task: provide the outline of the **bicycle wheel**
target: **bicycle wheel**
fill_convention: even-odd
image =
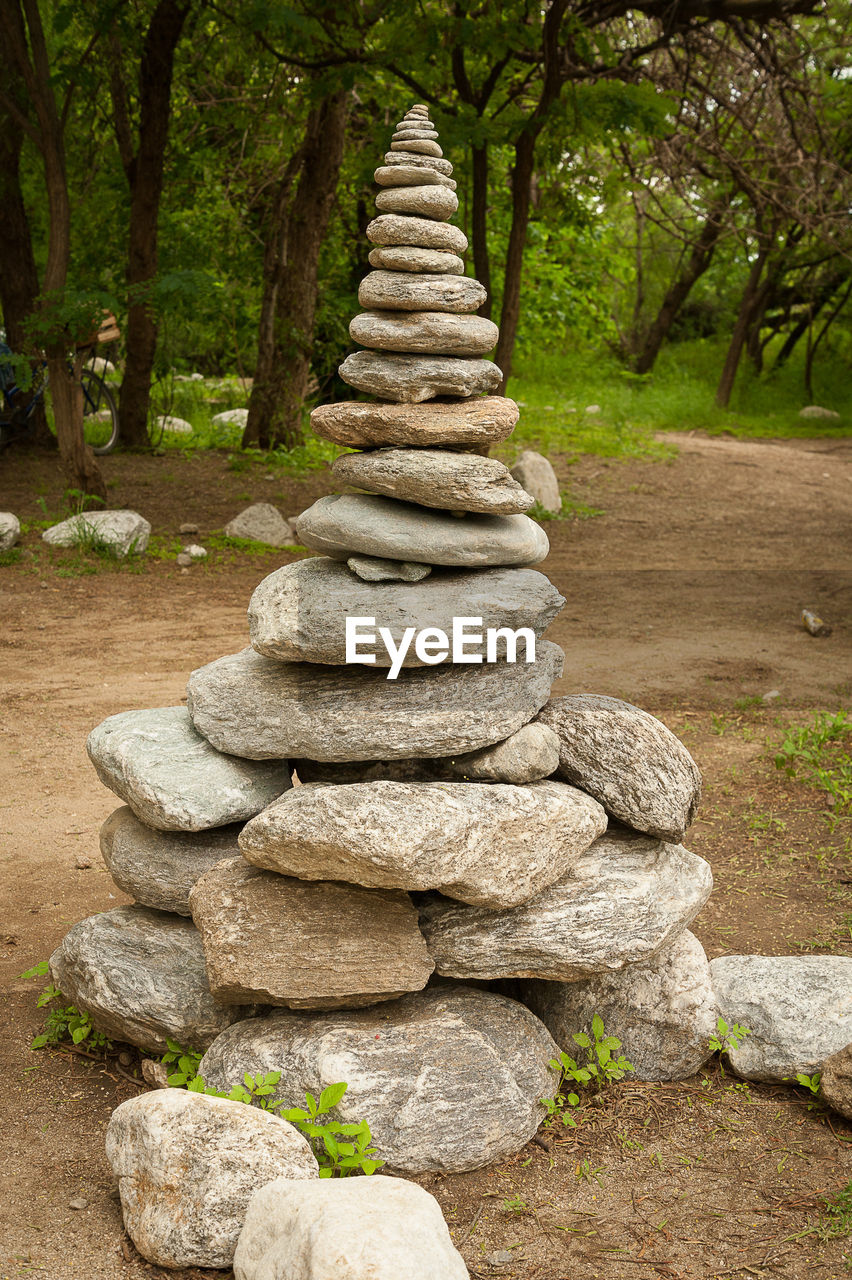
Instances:
[[[81,374],[84,400],[84,437],[86,442],[91,445],[96,455],[103,455],[113,451],[118,439],[118,412],[112,393],[99,376],[89,369],[84,369]]]

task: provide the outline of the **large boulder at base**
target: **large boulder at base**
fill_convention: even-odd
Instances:
[[[258,1189],[251,1200],[234,1261],[235,1280],[462,1280],[469,1280],[467,1267],[453,1244],[439,1205],[431,1194],[413,1182],[376,1174],[369,1178],[325,1179],[310,1183],[280,1178]]]
[[[257,1187],[280,1177],[295,1180],[318,1179],[318,1165],[307,1141],[292,1125],[272,1113],[238,1102],[172,1088],[145,1093],[122,1103],[111,1115],[106,1136],[106,1154],[119,1189],[125,1227],[138,1252],[149,1262],[165,1268],[204,1267],[230,1267],[251,1198]]]
[[[848,1119],[852,1119],[852,1041],[842,1049],[829,1056],[823,1061],[820,1084],[820,1095],[836,1111]]]
[[[561,512],[561,497],[558,479],[550,462],[542,455],[534,451],[524,450],[511,470],[512,476],[540,505],[546,512],[555,515]]]
[[[663,840],[679,842],[695,816],[700,798],[701,774],[685,747],[661,721],[631,704],[607,696],[582,694],[552,699],[538,716],[539,721],[553,728],[560,738],[559,776],[592,794],[610,814],[631,828]]]
[[[385,886],[416,890],[436,888],[448,896],[479,905],[505,907],[518,905],[566,874],[574,861],[607,826],[604,810],[582,792],[558,782],[540,782],[525,786],[485,783],[376,781],[350,785],[307,784],[293,789],[282,801],[268,807],[244,829],[240,845],[245,858],[259,867],[308,880],[342,880],[368,886]]]
[[[502,380],[502,373],[496,364],[486,359],[421,355],[395,354],[363,350],[348,356],[339,367],[338,373],[343,381],[359,390],[393,402],[408,404],[419,404],[439,396],[468,397],[495,393]]]
[[[276,548],[294,544],[294,531],[275,506],[269,503],[256,503],[246,508],[225,525],[224,532],[228,537],[253,540]]]
[[[589,980],[576,982],[520,981],[520,998],[544,1022],[559,1045],[574,1057],[582,1056],[572,1038],[576,1032],[590,1032],[594,1015],[601,1016],[606,1034],[617,1037],[623,1045],[620,1051],[634,1067],[636,1079],[654,1081],[683,1079],[695,1073],[710,1056],[709,1039],[715,1031],[718,1012],[712,988],[709,965],[700,942],[686,930],[650,962],[630,965],[615,973],[599,974]]]
[[[462,666],[447,664],[425,669],[403,669],[393,682],[382,669],[322,666],[315,664],[277,662],[250,649],[222,658],[192,673],[188,685],[188,707],[196,727],[219,750],[252,759],[276,758],[284,754],[317,760],[349,760],[407,758],[413,753],[428,757],[475,750],[501,740],[529,722],[548,697],[552,683],[561,673],[563,654],[559,647],[542,640],[537,646],[536,663],[498,663]]]
[[[341,445],[357,448],[369,448],[379,446],[449,446],[486,447],[509,436],[520,416],[517,404],[507,397],[483,396],[450,403],[404,404],[341,402],[320,406],[311,412],[311,426],[314,433]]]
[[[238,857],[222,862],[199,879],[190,896],[193,917],[202,936],[211,991],[217,999],[230,1004],[259,1003],[309,1009],[359,1007],[391,999],[425,986],[434,968],[418,928],[417,913],[408,895],[396,890],[363,888],[349,883],[318,883],[260,870]]]
[[[221,860],[239,854],[237,837],[241,828],[236,824],[200,832],[163,832],[141,823],[128,806],[121,806],[105,822],[100,829],[100,848],[105,863],[117,887],[143,905],[162,911],[190,916],[189,891],[200,876]]]
[[[218,752],[195,728],[184,706],[122,712],[107,718],[90,733],[85,746],[101,782],[123,800],[144,824],[162,830],[197,831],[225,825],[251,817],[292,785],[288,761],[278,758],[256,763]]]
[[[568,982],[654,959],[692,921],[708,897],[713,883],[710,867],[702,858],[683,849],[612,827],[579,856],[569,874],[522,905],[505,911],[465,905],[434,894],[421,908],[421,925],[438,974],[469,980],[526,977]]]
[[[20,523],[16,515],[9,512],[0,512],[0,551],[10,550],[18,542],[20,535]]]
[[[769,1082],[795,1079],[796,1074],[820,1071],[825,1060],[852,1042],[852,957],[831,955],[789,956],[727,955],[710,961],[712,981],[722,1017],[731,1026],[736,1023],[752,1033],[741,1039],[739,1047],[726,1050],[732,1070],[742,1078]]]
[[[126,1041],[152,1053],[164,1054],[169,1038],[188,1048],[205,1049],[229,1024],[250,1015],[251,1009],[219,1004],[210,993],[201,938],[192,921],[134,905],[94,915],[73,926],[49,959],[51,978],[68,1002],[89,1013],[94,1026],[113,1040]]]
[[[45,530],[42,536],[44,541],[52,545],[67,547],[96,542],[107,547],[118,557],[142,553],[146,550],[151,531],[151,524],[139,514],[130,510],[85,511]]]
[[[496,459],[472,453],[437,449],[390,448],[358,453],[348,453],[336,459],[332,467],[332,479],[337,483],[438,509],[491,514],[514,514],[526,512],[533,504],[533,498],[513,479],[505,465]]]
[[[536,564],[547,556],[550,544],[543,529],[524,514],[504,515],[468,514],[462,519],[436,509],[372,494],[345,494],[322,497],[296,519],[299,538],[308,547],[341,560],[354,553],[463,568],[485,568],[491,566],[522,566]]]
[[[451,639],[455,617],[480,617],[481,625],[467,627],[469,635],[481,634],[481,641],[466,640],[465,655],[487,659],[486,630],[530,628],[539,638],[565,602],[546,577],[532,569],[494,569],[482,571],[441,571],[420,582],[365,582],[341,562],[322,556],[303,560],[281,567],[261,581],[251,597],[248,610],[251,645],[258,653],[284,661],[343,665],[347,662],[346,619],[374,617],[375,626],[361,625],[361,631],[372,631],[377,643],[360,644],[359,652],[376,657],[373,666],[390,667],[393,661],[385,643],[379,637],[377,628],[386,627],[398,648],[406,630],[413,626],[417,632],[440,627]],[[426,666],[410,642],[402,664],[406,667]],[[495,645],[495,656],[506,658],[506,637],[499,636]],[[516,654],[525,659],[525,640],[519,641]]]
[[[478,1168],[515,1154],[532,1137],[545,1113],[539,1099],[552,1095],[558,1078],[548,1063],[556,1054],[556,1045],[542,1023],[522,1005],[506,997],[453,984],[441,985],[374,1009],[313,1015],[275,1012],[268,1017],[238,1024],[219,1037],[203,1057],[199,1071],[208,1083],[222,1090],[242,1081],[244,1072],[282,1071],[276,1094],[289,1106],[302,1105],[306,1089],[317,1096],[326,1085],[345,1080],[349,1088],[332,1115],[343,1122],[368,1121],[378,1153],[395,1170],[413,1173],[431,1170],[457,1172]]]

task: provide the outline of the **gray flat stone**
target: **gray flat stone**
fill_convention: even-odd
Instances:
[[[11,512],[0,512],[0,551],[10,550],[18,542],[20,535],[20,523],[17,517]]]
[[[715,1033],[718,1014],[707,958],[698,940],[686,930],[650,962],[630,965],[614,973],[601,973],[585,981],[553,982],[534,979],[520,982],[520,998],[543,1021],[561,1048],[580,1061],[583,1057],[572,1038],[576,1032],[590,1033],[594,1014],[601,1016],[606,1034],[616,1036],[622,1043],[621,1051],[635,1069],[635,1079],[650,1081],[678,1080],[693,1075],[711,1055],[709,1039]]]
[[[443,157],[443,152],[439,144],[431,139],[412,139],[391,142],[391,151],[395,150],[400,153],[410,152],[430,157]]]
[[[561,510],[561,496],[558,480],[552,466],[547,458],[534,451],[524,450],[511,470],[511,474],[541,506],[544,510],[552,514],[559,514]]]
[[[412,246],[385,246],[373,248],[368,255],[369,264],[377,269],[396,272],[420,273],[461,276],[464,274],[464,261],[455,254],[439,250],[419,248]]]
[[[365,350],[352,353],[339,367],[338,372],[343,381],[361,391],[400,403],[417,404],[439,396],[468,397],[495,392],[502,381],[502,372],[495,363],[482,359],[476,359],[398,354],[388,354]]]
[[[232,1022],[249,1016],[253,1009],[225,1005],[214,1000],[207,981],[201,937],[190,920],[135,905],[115,909],[89,917],[73,926],[50,958],[50,975],[67,1002],[89,1012],[93,1025],[113,1040],[125,1041],[152,1053],[165,1054],[169,1038],[188,1048],[204,1049]]]
[[[715,958],[710,965],[713,986],[722,1016],[731,1027],[734,1023],[749,1028],[751,1034],[742,1039],[738,1048],[726,1051],[732,1070],[741,1078],[771,1082],[794,1079],[798,1072],[810,1074],[820,1070],[825,1060],[852,1042],[852,957],[831,955],[787,956],[728,955]]]
[[[451,404],[370,404],[362,402],[343,402],[318,407],[311,413],[311,426],[315,434],[349,447],[369,447],[393,445],[434,446],[445,445],[484,447],[509,437],[518,419],[519,411],[515,402],[505,397],[484,396]]]
[[[309,880],[343,880],[372,888],[434,889],[463,902],[498,908],[519,905],[567,873],[581,853],[606,829],[605,811],[582,792],[557,782],[538,782],[523,787],[497,783],[377,781],[351,785],[307,784],[294,789],[283,801],[270,806],[244,829],[240,845],[244,858],[268,871]]]
[[[396,448],[341,455],[332,465],[332,477],[335,482],[434,508],[491,514],[515,514],[525,512],[533,505],[533,498],[525,492],[500,460],[475,454],[435,449]]]
[[[281,1178],[259,1188],[251,1200],[234,1262],[235,1280],[330,1280],[402,1280],[403,1276],[424,1280],[468,1280],[469,1272],[451,1239],[438,1202],[418,1184],[377,1174],[369,1178],[324,1179],[310,1184]],[[308,1185],[317,1192],[305,1194]]]
[[[398,127],[393,136],[392,141],[398,141],[421,140],[428,139],[437,140],[438,136],[438,132],[432,128],[420,128],[408,126],[410,127]]]
[[[201,933],[209,982],[214,997],[226,1004],[257,1003],[303,1009],[360,1008],[424,988],[434,968],[417,925],[417,913],[408,895],[394,889],[360,887],[354,884],[310,883],[318,877],[295,878],[258,869],[239,856],[219,863],[198,880],[190,895],[193,918]]]
[[[347,558],[352,552],[454,567],[525,566],[538,563],[548,555],[549,543],[543,529],[525,515],[487,515],[473,513],[460,520],[444,512],[385,497],[362,494],[343,494],[321,498],[297,518],[298,537],[306,546],[336,558]]]
[[[407,214],[439,220],[449,219],[458,209],[458,198],[452,190],[441,185],[425,185],[419,186],[411,186],[387,188],[378,194],[375,205],[380,213],[390,213]]]
[[[367,1120],[374,1144],[391,1169],[412,1173],[433,1170],[458,1172],[478,1168],[520,1151],[536,1130],[545,1112],[539,1098],[553,1095],[557,1077],[547,1062],[556,1055],[554,1042],[539,1020],[518,1002],[488,992],[452,985],[441,985],[374,1009],[310,1015],[280,1012],[230,1028],[207,1052],[199,1069],[207,1082],[222,1090],[242,1081],[244,1072],[282,1071],[277,1093],[290,1106],[303,1104],[306,1089],[317,1095],[324,1085],[345,1077],[349,1089],[331,1114],[344,1122]]]
[[[491,321],[477,315],[461,315],[440,311],[365,311],[355,316],[350,323],[349,332],[353,340],[371,348],[387,351],[431,355],[446,355],[466,357],[484,355],[495,346],[499,335],[498,327]]]
[[[380,215],[368,224],[366,231],[368,240],[375,245],[400,245],[442,250],[458,254],[464,253],[468,246],[467,238],[460,228],[449,224],[437,222],[427,218],[387,213]]]
[[[375,182],[385,188],[425,186],[439,186],[448,181],[446,177],[435,170],[423,166],[407,165],[397,165],[395,166],[383,166],[376,169],[374,173]]]
[[[463,275],[428,273],[414,274],[410,271],[388,270],[377,270],[369,273],[361,282],[358,294],[360,305],[366,308],[390,310],[464,313],[474,312],[486,301],[487,295],[483,286],[476,280]]]
[[[228,537],[248,539],[276,547],[293,545],[293,533],[289,524],[274,505],[267,503],[256,503],[244,509],[225,526],[224,532]]]
[[[661,721],[633,705],[610,697],[585,694],[553,699],[540,715],[540,721],[554,729],[560,738],[560,766],[557,775],[591,793],[614,817],[634,829],[665,840],[679,841],[693,820],[700,800],[701,776],[687,749]]]
[[[652,959],[688,926],[706,900],[713,884],[709,864],[680,846],[669,845],[622,829],[610,828],[576,860],[569,875],[515,909],[498,911],[461,904],[436,896],[423,905],[420,924],[439,974],[467,979],[530,977],[569,982]]]
[[[397,581],[410,582],[418,582],[429,576],[433,567],[422,563],[392,560],[384,558],[365,556],[352,556],[347,559],[347,567],[361,580],[369,582]]]
[[[317,1163],[305,1138],[290,1124],[274,1114],[241,1103],[175,1088],[141,1094],[122,1103],[111,1115],[106,1136],[106,1155],[118,1185],[125,1227],[138,1252],[151,1263],[166,1268],[202,1267],[222,1269],[231,1265],[251,1197],[258,1185],[280,1178],[319,1181]]]
[[[189,709],[199,730],[222,749],[253,760],[279,756],[283,747],[291,756],[319,760],[406,758],[413,754],[435,756],[478,749],[506,737],[531,720],[561,672],[563,653],[558,647],[542,640],[537,647],[537,663],[493,664],[460,667],[448,664],[426,669],[403,669],[395,681],[388,681],[384,669],[331,667],[301,663],[284,663],[261,656],[249,648],[193,672],[188,683]]]
[[[397,647],[406,629],[414,626],[418,632],[428,627],[439,627],[451,634],[454,616],[483,617],[482,629],[530,627],[539,638],[565,601],[544,575],[528,569],[495,569],[473,572],[445,571],[433,573],[427,582],[365,582],[351,573],[347,566],[325,557],[315,557],[280,567],[261,582],[251,597],[248,613],[252,647],[259,653],[287,662],[305,662],[341,665],[346,663],[345,617],[376,617],[376,627],[388,627]],[[381,639],[363,652],[375,652],[375,666],[391,667],[391,656]],[[403,667],[425,667],[412,644],[405,655]],[[487,658],[486,643],[467,643],[465,652]],[[506,643],[503,637],[495,648],[498,658],[506,657]],[[525,646],[521,642],[518,655],[525,657]]]
[[[291,786],[290,766],[281,758],[261,765],[218,753],[195,729],[185,707],[166,708],[123,712],[107,718],[90,733],[85,747],[102,783],[127,803],[141,821],[160,830],[197,831],[247,819]]]
[[[100,848],[105,863],[116,885],[138,902],[153,909],[190,916],[189,892],[196,880],[219,861],[238,854],[237,836],[241,827],[237,824],[200,832],[163,832],[141,823],[128,806],[122,806],[108,818],[100,829]]]
[[[129,510],[88,511],[74,516],[42,532],[42,539],[49,544],[64,547],[76,546],[93,539],[110,548],[118,558],[146,551],[151,530],[151,524],[139,514]]]
[[[433,157],[418,153],[410,150],[391,150],[384,155],[384,162],[386,166],[402,165],[427,168],[446,176],[450,176],[453,171],[452,163],[445,159]]]

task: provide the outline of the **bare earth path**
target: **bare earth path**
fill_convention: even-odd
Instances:
[[[549,522],[552,553],[543,567],[568,600],[549,636],[566,649],[565,674],[556,692],[590,690],[625,698],[658,714],[684,739],[706,776],[705,802],[687,843],[712,863],[718,889],[694,927],[710,954],[739,950],[785,953],[819,949],[851,954],[850,821],[826,822],[824,797],[774,771],[770,748],[789,722],[806,723],[815,709],[835,710],[852,701],[852,441],[769,443],[678,436],[671,461],[606,462],[586,457],[561,472],[575,499],[605,510],[600,518]],[[0,1144],[5,1193],[0,1202],[0,1279],[36,1274],[48,1280],[113,1280],[163,1274],[142,1261],[125,1239],[103,1152],[103,1130],[115,1103],[135,1092],[133,1059],[94,1063],[66,1054],[31,1054],[37,985],[16,976],[51,952],[71,922],[124,901],[100,864],[96,832],[117,801],[100,786],[84,755],[85,735],[103,717],[126,708],[177,704],[191,669],[246,644],[245,607],[254,584],[288,556],[239,554],[181,575],[171,559],[151,563],[140,573],[111,570],[79,576],[72,553],[46,555],[35,532],[24,539],[33,555],[0,570],[1,721],[0,808],[3,1123]],[[822,1194],[834,1194],[852,1175],[852,1125],[808,1113],[802,1097],[784,1088],[744,1087],[713,1071],[676,1086],[629,1085],[584,1114],[583,1124],[493,1170],[423,1182],[439,1197],[473,1275],[527,1278],[781,1277],[785,1280],[837,1280],[846,1274],[851,1238],[822,1241],[812,1232]],[[185,459],[116,457],[104,460],[113,502],[147,514],[159,534],[174,534],[184,519],[199,522],[202,541],[250,500],[273,500],[292,515],[326,490],[323,475],[295,483],[256,468],[237,475],[217,455]],[[54,461],[0,455],[0,507],[31,521],[58,507],[63,485]],[[817,610],[834,628],[830,637],[812,638],[797,623],[803,606]],[[67,1207],[77,1194],[89,1201],[82,1211]],[[771,690],[778,698],[746,706]]]

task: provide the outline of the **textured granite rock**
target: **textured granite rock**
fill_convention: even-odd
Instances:
[[[561,673],[563,654],[559,647],[542,640],[537,646],[537,663],[493,664],[460,667],[447,664],[428,669],[403,669],[395,681],[388,681],[384,669],[326,667],[314,664],[282,663],[246,649],[193,672],[188,684],[188,707],[200,731],[223,750],[255,760],[280,756],[283,747],[293,757],[321,760],[407,758],[413,753],[429,757],[474,750],[499,741],[529,722],[547,698],[552,683]]]
[[[553,699],[542,712],[538,720],[554,729],[560,738],[560,759],[559,776],[589,792],[616,818],[632,828],[664,840],[679,841],[694,818],[700,798],[701,776],[687,749],[661,721],[631,704],[609,697],[585,694]]]
[[[452,1242],[438,1202],[418,1184],[377,1174],[369,1178],[325,1179],[310,1184],[281,1178],[259,1188],[251,1200],[234,1262],[234,1280],[356,1280],[468,1280],[469,1272]]]
[[[734,1023],[749,1029],[751,1033],[726,1051],[732,1070],[742,1078],[769,1082],[795,1079],[796,1073],[814,1074],[828,1058],[852,1042],[852,957],[829,955],[786,956],[726,955],[710,961],[711,977],[722,1016],[731,1027]]]
[[[201,832],[164,832],[141,823],[128,806],[115,810],[102,826],[100,832],[100,848],[105,863],[116,885],[138,902],[153,909],[190,916],[189,892],[196,880],[220,860],[238,855],[237,837],[241,826],[235,824]]]
[[[440,157],[444,154],[439,144],[431,139],[412,139],[391,142],[391,151],[395,150],[400,153],[410,152],[430,157]]]
[[[377,184],[385,188],[410,187],[422,185],[427,186],[440,186],[448,181],[452,181],[436,171],[427,167],[410,165],[382,166],[375,170],[374,179]]]
[[[498,908],[517,906],[567,874],[584,850],[606,829],[605,811],[582,792],[560,783],[543,781],[523,786],[499,783],[374,781],[350,785],[307,784],[293,789],[283,801],[270,806],[244,829],[240,843],[243,856],[258,867],[307,880],[342,880],[360,885],[415,890],[435,889],[462,902]]]
[[[390,354],[364,350],[349,355],[338,369],[339,377],[357,389],[397,403],[419,404],[439,396],[470,397],[496,392],[502,379],[502,373],[497,365],[487,360],[449,357]]]
[[[293,530],[275,506],[269,503],[256,503],[246,508],[229,522],[224,528],[224,532],[228,537],[249,539],[275,547],[281,547],[294,544]]]
[[[383,351],[457,357],[473,357],[486,355],[495,345],[500,332],[493,322],[481,316],[455,314],[443,311],[396,311],[364,311],[355,316],[349,326],[350,337],[355,341],[366,347]]]
[[[438,136],[438,132],[432,128],[420,128],[409,124],[396,130],[393,136],[393,141],[403,141],[416,139],[420,140],[427,139],[437,140]]]
[[[251,597],[248,614],[251,643],[256,652],[284,661],[343,665],[346,661],[345,618],[374,616],[375,626],[388,628],[397,647],[407,629],[443,628],[451,636],[454,616],[482,617],[482,625],[472,630],[483,636],[488,628],[532,629],[539,638],[565,602],[545,576],[531,569],[490,569],[476,572],[437,570],[424,582],[366,582],[353,575],[346,565],[326,557],[314,557],[283,566],[262,580]],[[361,653],[374,653],[376,666],[391,667],[392,658],[385,644],[377,637],[376,645],[361,646]],[[486,642],[466,642],[465,653],[487,658]],[[402,663],[406,667],[426,666],[411,644]],[[498,658],[507,656],[505,637],[495,646]],[[525,657],[524,641],[518,645],[518,656]]]
[[[426,168],[445,176],[450,176],[453,171],[452,163],[442,158],[432,157],[410,150],[392,150],[384,154],[384,166],[410,166]]]
[[[451,217],[458,210],[458,198],[452,190],[441,185],[425,185],[419,186],[398,186],[386,189],[379,193],[376,199],[376,207],[381,213],[406,214],[441,220]]]
[[[317,1095],[326,1084],[346,1079],[348,1091],[331,1114],[343,1122],[367,1120],[375,1146],[390,1168],[403,1172],[464,1171],[498,1161],[520,1150],[535,1132],[545,1112],[539,1099],[552,1095],[558,1079],[548,1064],[557,1047],[541,1022],[518,1002],[488,992],[444,984],[373,1009],[308,1015],[276,1011],[267,1018],[240,1023],[218,1038],[201,1061],[200,1072],[207,1082],[222,1090],[242,1081],[244,1072],[282,1071],[276,1094],[290,1106],[302,1105],[306,1089]]]
[[[0,551],[10,550],[18,542],[20,535],[20,523],[16,515],[10,512],[0,512]]]
[[[462,276],[464,272],[464,261],[455,254],[445,251],[407,246],[385,246],[372,248],[368,256],[369,264],[380,271],[421,273]],[[453,181],[447,178],[442,181]]]
[[[474,454],[435,449],[405,449],[396,448],[345,454],[336,459],[332,467],[332,477],[335,482],[434,508],[491,514],[514,514],[526,512],[534,501],[511,476],[507,468],[497,459]]]
[[[417,925],[417,913],[407,893],[386,889],[365,889],[352,884],[315,883],[257,869],[238,856],[220,863],[199,879],[189,896],[194,920],[201,933],[210,985],[214,997],[226,1004],[260,1003],[302,1009],[358,1008],[424,988],[433,968]]]
[[[342,560],[355,553],[462,568],[483,568],[491,566],[530,566],[546,558],[550,545],[543,529],[525,515],[490,515],[473,513],[460,520],[445,512],[385,497],[362,494],[347,494],[322,497],[296,519],[298,536],[307,547]]]
[[[380,215],[368,224],[366,234],[369,241],[376,245],[401,245],[442,250],[458,254],[464,253],[468,246],[467,238],[460,228],[446,223],[439,223],[427,218],[388,213]]]
[[[432,566],[420,563],[367,556],[352,556],[347,559],[347,567],[360,579],[367,582],[399,581],[404,582],[418,582],[432,574]]]
[[[852,1041],[843,1048],[825,1058],[822,1064],[820,1086],[820,1095],[834,1110],[848,1119],[852,1119]]]
[[[117,557],[143,553],[147,547],[151,529],[150,523],[139,514],[129,510],[84,511],[44,531],[41,538],[50,545],[69,547],[96,539],[100,543],[109,547]]]
[[[51,978],[69,1003],[89,1012],[94,1027],[115,1040],[126,1041],[150,1052],[165,1054],[168,1038],[184,1046],[205,1049],[228,1024],[248,1016],[252,1009],[227,1006],[214,1001],[208,984],[201,939],[191,920],[133,905],[91,916],[73,926],[49,959]]]
[[[709,1039],[715,1033],[718,1014],[707,958],[698,940],[686,930],[650,962],[630,965],[614,973],[601,973],[585,981],[555,982],[532,979],[519,982],[520,998],[544,1022],[558,1044],[572,1056],[578,1056],[572,1034],[583,1031],[589,1035],[593,1016],[600,1015],[606,1033],[622,1041],[621,1051],[635,1069],[635,1079],[651,1081],[678,1080],[693,1075],[710,1056]]]
[[[376,270],[369,273],[360,283],[358,296],[361,306],[370,309],[422,312],[448,312],[460,314],[473,312],[485,302],[488,293],[479,282],[469,277],[453,274],[416,273],[396,270]]]
[[[519,411],[514,401],[503,397],[485,396],[455,403],[407,404],[372,404],[361,402],[342,402],[318,407],[310,414],[313,433],[342,445],[356,448],[395,445],[429,446],[444,445],[479,447],[499,442],[510,435],[518,419]]]
[[[464,905],[436,895],[422,905],[421,925],[438,974],[467,979],[495,979],[507,977],[532,977],[568,982],[652,959],[692,922],[709,895],[713,883],[710,867],[704,860],[682,848],[612,827],[576,860],[569,874],[518,908],[498,911]]]
[[[296,1180],[318,1179],[318,1165],[305,1138],[289,1123],[271,1113],[241,1103],[175,1088],[141,1094],[122,1103],[111,1115],[106,1136],[106,1154],[118,1186],[126,1231],[141,1255],[155,1265],[170,1268],[196,1267],[225,1268],[231,1265],[251,1197],[257,1187],[280,1177]]]
[[[196,831],[244,820],[260,810],[291,785],[289,764],[280,758],[260,765],[220,754],[195,730],[187,710],[181,707],[122,712],[109,717],[88,734],[87,751],[101,782],[127,803],[141,821],[160,830]]]
[[[558,480],[552,466],[547,458],[534,451],[524,450],[510,472],[518,482],[541,506],[544,510],[552,514],[559,514],[561,510],[561,497]]]

